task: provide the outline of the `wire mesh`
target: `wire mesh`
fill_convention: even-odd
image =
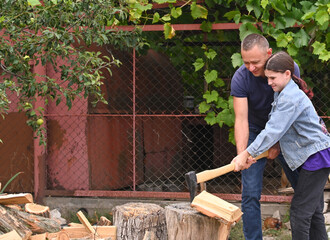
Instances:
[[[95,108],[90,105],[91,99],[77,98],[73,104],[69,111],[63,102],[59,106],[52,102],[47,106],[46,115],[47,138],[46,175],[46,186],[48,190],[64,190],[71,191],[80,190],[170,192],[188,192],[183,175],[192,170],[197,172],[222,166],[229,163],[236,154],[235,146],[228,142],[228,127],[211,126],[206,123],[198,108],[203,99],[203,95],[208,86],[204,79],[202,71],[196,73],[193,64],[197,58],[203,58],[204,54],[200,46],[216,50],[217,56],[207,67],[219,71],[219,76],[227,84],[218,91],[225,97],[229,96],[231,78],[235,71],[231,63],[231,56],[240,50],[239,34],[237,30],[218,30],[207,33],[186,30],[176,32],[176,38],[165,40],[161,31],[143,32],[143,36],[147,43],[143,49],[120,51],[110,46],[106,46],[101,49],[104,55],[111,54],[121,61],[121,66],[112,68],[112,74],[104,72],[104,83],[101,87],[108,104],[99,103]],[[319,114],[324,117],[325,122],[329,124],[329,93],[328,73],[319,72],[309,76],[314,85],[315,97],[313,101]],[[241,192],[240,174],[232,172],[207,182],[208,192],[237,194]],[[278,189],[285,186],[281,182],[282,172],[279,162],[269,160],[264,171],[263,195],[278,195]],[[50,77],[59,78],[54,70],[46,69]],[[29,163],[33,162],[33,155],[29,155]],[[7,135],[14,135],[8,130]]]

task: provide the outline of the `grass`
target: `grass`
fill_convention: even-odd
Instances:
[[[288,229],[284,226],[282,226],[282,228],[278,230],[274,229],[264,229],[263,232],[263,237],[273,237],[274,240],[291,240],[291,233],[289,229]],[[241,221],[239,221],[236,225],[231,228],[230,236],[230,240],[244,240],[243,227],[243,222]]]

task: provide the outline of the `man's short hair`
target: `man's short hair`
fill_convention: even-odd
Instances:
[[[241,49],[245,51],[251,50],[254,46],[258,45],[261,48],[266,50],[269,48],[269,44],[267,39],[263,36],[259,34],[253,33],[254,34],[250,34],[244,38],[241,44]]]

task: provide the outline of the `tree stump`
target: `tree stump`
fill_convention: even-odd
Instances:
[[[218,233],[220,225],[220,222],[214,218],[211,218],[202,214],[196,210],[191,207],[189,203],[183,202],[185,203],[176,203],[165,207],[165,212],[167,227],[168,240],[201,240],[205,239],[210,240],[218,240]]]
[[[127,204],[116,206],[113,210],[114,225],[117,227],[117,240],[143,240],[146,231],[153,232],[154,238],[156,240],[167,240],[166,222],[165,218],[164,209],[158,205],[154,204],[146,203],[127,203]]]

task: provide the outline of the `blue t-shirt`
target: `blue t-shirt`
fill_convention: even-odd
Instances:
[[[255,128],[259,130],[264,129],[265,125],[268,120],[268,115],[271,109],[271,104],[273,101],[274,90],[268,84],[266,77],[255,77],[243,64],[235,73],[231,81],[231,95],[236,97],[248,99],[248,117],[249,127]],[[295,63],[295,68],[294,75],[300,77],[299,66]]]

